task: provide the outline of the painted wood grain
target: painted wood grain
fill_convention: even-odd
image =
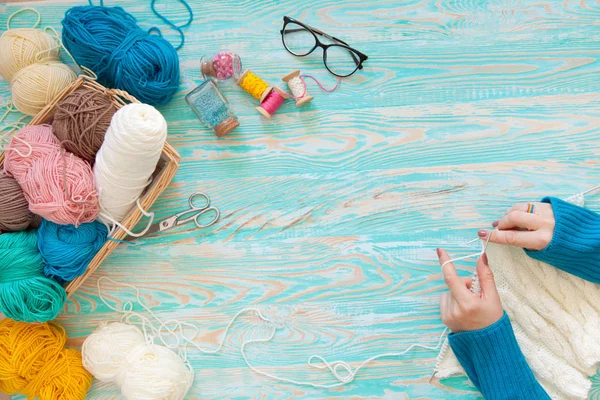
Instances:
[[[345,360],[354,366],[374,354],[400,350],[412,343],[434,344],[442,330],[437,301],[445,288],[435,256],[435,247],[447,248],[452,254],[463,255],[475,249],[465,243],[515,202],[536,199],[547,194],[565,197],[599,183],[600,133],[600,3],[593,1],[442,0],[374,1],[190,1],[196,15],[180,54],[182,72],[181,89],[172,102],[161,109],[169,123],[169,139],[183,158],[174,182],[152,209],[160,219],[185,207],[189,193],[205,190],[223,213],[219,224],[200,231],[187,226],[120,247],[68,303],[59,321],[65,325],[75,347],[101,322],[119,318],[97,299],[97,278],[102,275],[139,286],[147,303],[163,318],[178,318],[193,322],[202,330],[198,345],[215,347],[230,317],[245,306],[257,306],[283,323],[272,344],[251,346],[247,353],[253,365],[287,378],[334,384],[333,377],[305,365],[309,355],[320,354],[331,360]],[[244,65],[274,84],[295,68],[314,75],[329,87],[336,82],[324,69],[320,53],[297,59],[283,49],[279,32],[283,15],[290,15],[344,39],[369,56],[364,69],[342,83],[336,92],[328,94],[308,83],[315,100],[300,110],[288,101],[271,122],[260,118],[252,98],[229,81],[221,85],[242,125],[223,140],[202,127],[182,98],[200,82],[199,57],[226,47],[241,54]],[[189,350],[197,378],[188,398],[315,399],[480,399],[480,395],[464,377],[428,382],[437,352],[419,349],[402,357],[377,361],[364,368],[354,382],[338,389],[324,390],[279,383],[256,375],[246,368],[238,351],[242,341],[265,332],[255,317],[246,316],[236,323],[222,354],[208,356]],[[62,0],[0,5],[0,27],[11,12],[29,4],[42,12],[43,23],[59,28],[65,10],[82,2]],[[137,17],[143,27],[163,26],[146,2],[106,1],[107,5],[120,5]],[[89,399],[119,399],[118,389],[95,381]],[[176,21],[185,21],[184,9],[175,2],[158,2],[157,8]],[[112,299],[132,300],[129,292],[106,288]],[[0,81],[0,101],[9,97],[8,83]],[[591,398],[600,398],[600,378],[595,377]],[[600,195],[588,201],[588,206],[600,210]],[[467,276],[474,267],[466,262],[458,269]],[[176,33],[163,28],[164,36],[176,42]]]

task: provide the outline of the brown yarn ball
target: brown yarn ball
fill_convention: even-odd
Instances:
[[[54,134],[63,144],[66,149],[93,165],[95,160],[95,156],[103,143],[105,134],[110,124],[112,117],[116,110],[108,96],[103,93],[83,87],[81,87],[70,94],[57,104],[52,126]]]
[[[0,232],[18,231],[27,229],[30,225],[39,226],[40,218],[29,211],[29,205],[17,181],[0,169]]]

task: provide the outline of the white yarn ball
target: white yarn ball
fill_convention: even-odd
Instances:
[[[117,322],[107,324],[103,324],[92,334],[85,340],[82,346],[82,356],[83,366],[97,379],[104,382],[115,380],[125,362],[127,355],[136,347],[145,344],[144,336],[140,329],[135,326]]]
[[[116,112],[107,131],[102,145],[96,156],[96,161],[94,167],[94,173],[99,192],[99,200],[101,208],[101,220],[110,223],[102,214],[106,214],[118,222],[122,221],[133,207],[151,180],[152,175],[160,158],[167,135],[167,124],[161,113],[152,106],[144,104],[128,104]]]
[[[102,381],[112,382],[119,386],[124,397],[130,400],[183,400],[193,382],[193,372],[180,356],[165,346],[146,343],[142,332],[136,326],[116,322],[100,326],[92,335],[86,339],[82,347],[82,358],[84,367],[96,378]]]
[[[138,399],[157,400],[161,399],[176,400],[183,400],[193,382],[193,373],[176,353],[164,346],[150,344],[136,347],[127,357],[128,369],[122,376],[121,389],[123,395],[128,399]]]

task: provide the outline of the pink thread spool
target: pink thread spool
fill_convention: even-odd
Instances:
[[[202,55],[200,62],[200,67],[204,80],[207,76],[212,77],[218,80],[225,80],[235,76],[236,80],[240,75],[242,68],[241,58],[235,53],[225,50],[220,50],[211,58]]]
[[[289,88],[293,95],[293,97],[296,101],[296,107],[300,107],[310,102],[313,98],[313,96],[309,95],[307,89],[306,84],[300,76],[300,70],[295,70],[282,78],[283,81],[287,83]]]
[[[279,108],[289,96],[279,88],[275,86],[268,91],[266,95],[261,102],[260,106],[255,108],[265,117],[270,120],[272,116]]]

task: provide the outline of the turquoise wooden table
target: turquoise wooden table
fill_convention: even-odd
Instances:
[[[183,157],[178,174],[153,209],[159,219],[183,209],[191,192],[206,191],[223,214],[220,222],[202,231],[187,226],[119,247],[68,303],[59,321],[66,326],[72,345],[78,345],[100,322],[119,318],[97,299],[97,277],[104,276],[139,286],[147,303],[162,318],[176,318],[195,323],[202,333],[197,343],[210,349],[220,341],[229,319],[246,306],[257,306],[282,324],[273,342],[248,347],[248,358],[257,368],[287,378],[329,384],[337,382],[328,372],[309,368],[305,362],[312,353],[354,365],[375,354],[401,350],[413,343],[435,345],[442,330],[437,301],[445,289],[434,249],[442,246],[455,255],[464,255],[477,248],[465,244],[515,202],[532,200],[547,194],[566,196],[600,183],[600,3],[591,0],[413,1],[221,1],[193,0],[194,22],[186,32],[186,44],[179,52],[182,67],[181,90],[168,106],[161,108],[169,124],[169,140]],[[182,98],[201,82],[199,58],[225,47],[241,54],[245,66],[272,83],[283,84],[279,79],[296,68],[316,76],[328,87],[336,82],[325,70],[320,52],[298,59],[284,50],[279,32],[286,14],[343,39],[370,56],[364,67],[330,95],[309,82],[314,101],[300,110],[289,100],[271,122],[256,113],[254,100],[231,81],[221,85],[242,125],[223,140],[202,127]],[[481,397],[465,377],[429,382],[437,351],[415,350],[405,356],[380,360],[367,365],[350,385],[327,390],[282,383],[258,376],[246,367],[238,349],[243,341],[265,334],[265,326],[250,314],[235,323],[222,353],[208,356],[189,350],[196,377],[189,399],[237,398],[440,399],[477,399]],[[41,11],[43,24],[58,28],[65,10],[82,2],[63,0],[2,5],[0,23],[25,4]],[[174,44],[178,39],[151,11],[149,1],[107,1],[106,5],[118,4],[137,17],[144,28],[157,24]],[[120,399],[118,389],[95,381],[89,399]],[[157,7],[175,21],[185,21],[184,9],[175,2],[159,1]],[[109,286],[104,288],[116,303],[134,298],[129,293]],[[9,96],[8,83],[0,82],[0,101]],[[600,378],[594,378],[593,398],[600,398]],[[600,210],[600,195],[587,202],[592,209]],[[473,264],[460,264],[460,274],[471,274]],[[16,21],[25,25],[26,15]]]

